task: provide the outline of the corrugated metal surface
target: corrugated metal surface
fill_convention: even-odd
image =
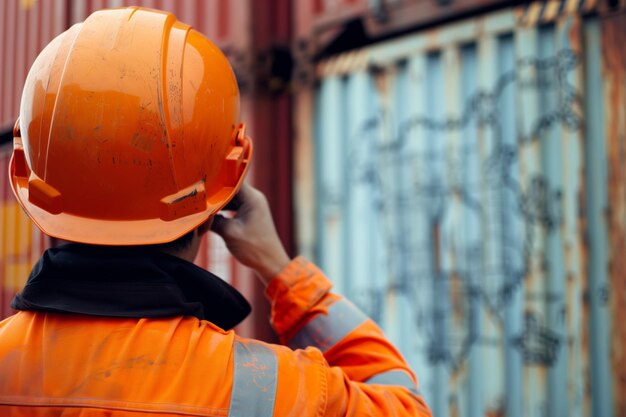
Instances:
[[[295,37],[298,42],[312,41],[313,54],[318,53],[335,40],[345,29],[346,24],[352,24],[351,30],[364,30],[370,38],[374,38],[421,26],[428,25],[465,15],[508,5],[518,4],[517,0],[356,0],[301,0],[294,2]],[[354,38],[359,35],[347,31],[345,36]]]
[[[580,10],[562,2],[554,14],[545,7],[534,18],[524,9],[498,12],[329,58],[317,66],[318,87],[303,88],[296,101],[296,173],[299,243],[305,252],[316,259],[342,290],[380,323],[415,368],[421,380],[421,389],[436,416],[623,416],[626,339],[618,319],[624,312],[624,178],[625,98],[624,13],[610,18],[582,17]],[[314,212],[315,227],[307,223]]]
[[[603,103],[606,143],[606,161],[602,161],[607,168],[608,203],[605,211],[601,214],[607,213],[608,242],[610,255],[608,275],[605,282],[599,285],[596,292],[591,294],[591,301],[603,316],[598,319],[603,321],[609,318],[611,325],[606,327],[606,333],[598,335],[609,344],[612,355],[603,363],[604,371],[612,375],[614,408],[616,416],[626,416],[626,338],[626,327],[618,318],[623,314],[626,303],[626,266],[624,254],[626,250],[626,164],[624,152],[626,145],[626,49],[623,44],[626,37],[626,12],[608,16],[602,20],[601,29],[602,59],[603,89],[604,97],[598,97]],[[605,373],[599,372],[596,378],[601,381],[606,379]],[[603,355],[602,350],[597,348],[596,355]],[[610,403],[611,397],[607,396],[606,401]],[[607,389],[610,393],[610,382]]]
[[[0,24],[3,34],[0,40],[0,55],[2,72],[0,78],[0,132],[10,132],[19,112],[19,103],[22,87],[30,66],[41,49],[53,38],[72,24],[83,20],[94,11],[102,8],[135,5],[171,11],[182,21],[190,24],[213,40],[227,55],[238,77],[242,91],[242,120],[247,122],[247,132],[256,140],[256,153],[249,177],[252,183],[266,192],[275,215],[278,230],[287,247],[292,250],[291,178],[289,122],[290,118],[290,100],[287,92],[265,84],[281,82],[272,77],[272,50],[289,45],[290,31],[290,3],[286,0],[270,0],[260,1],[238,0],[8,0],[0,2]],[[6,157],[0,166],[4,199],[2,209],[5,216],[0,231],[3,241],[0,280],[3,284],[5,299],[10,299],[46,245],[31,250],[31,246],[47,240],[26,221],[6,184]],[[203,242],[196,263],[216,273],[237,286],[254,306],[253,315],[238,328],[241,334],[269,340],[274,338],[267,320],[269,306],[264,297],[261,286],[250,271],[236,264],[220,240],[213,235]],[[10,146],[6,144],[1,150],[3,156],[9,153]],[[0,318],[9,314],[7,309],[0,311]],[[16,259],[20,260],[19,272]]]
[[[2,65],[2,71],[0,75],[0,132],[5,130],[12,129],[16,116],[16,109],[19,109],[19,103],[23,84],[29,68],[39,52],[48,42],[65,29],[65,1],[46,1],[11,0],[0,2],[0,25],[2,33],[0,40],[0,58]]]
[[[82,0],[68,2],[68,16],[70,24],[82,21],[93,12],[100,9],[133,6],[153,8],[174,13],[178,19],[192,26],[204,34],[223,49],[244,49],[251,44],[249,31],[239,29],[247,26],[249,15],[249,0],[215,0],[211,1],[201,0]],[[39,0],[34,3],[47,3],[43,0]]]

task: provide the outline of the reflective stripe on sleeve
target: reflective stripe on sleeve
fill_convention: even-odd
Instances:
[[[356,328],[369,318],[350,302],[344,299],[340,299],[329,307],[327,315],[323,314],[319,314],[302,328],[288,343],[288,346],[294,349],[312,346],[319,348],[322,352],[326,352]]]
[[[384,372],[375,375],[368,379],[365,383],[371,385],[392,385],[405,387],[415,395],[420,395],[420,394],[410,376],[405,372],[401,370],[392,370]]]
[[[228,417],[272,417],[276,395],[278,366],[276,354],[265,345],[251,341],[247,342],[234,341],[234,377]]]

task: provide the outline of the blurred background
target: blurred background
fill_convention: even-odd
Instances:
[[[337,290],[348,296],[379,323],[416,370],[424,396],[437,417],[506,417],[626,416],[626,326],[618,323],[626,305],[626,0],[567,0],[532,2],[494,0],[0,0],[0,314],[11,315],[10,301],[43,251],[56,243],[33,227],[14,200],[6,175],[24,78],[39,51],[55,36],[100,8],[137,5],[170,11],[208,36],[222,48],[232,63],[242,91],[242,116],[256,145],[250,181],[267,193],[281,238],[292,255],[302,254],[317,262],[334,281]],[[275,341],[267,322],[268,306],[252,273],[234,262],[219,239],[213,236],[204,241],[197,262],[238,287],[254,305],[254,314],[237,329],[244,335]]]

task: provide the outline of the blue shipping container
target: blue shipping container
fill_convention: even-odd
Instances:
[[[626,55],[623,51],[625,14],[608,17],[589,16],[563,2],[562,6],[504,10],[330,57],[317,66],[317,84],[302,88],[296,100],[296,200],[299,246],[319,263],[340,290],[372,316],[400,348],[418,374],[421,390],[436,416],[481,416],[534,417],[583,416],[606,417],[626,415],[626,336],[618,322],[626,301],[625,268],[621,262],[626,234],[625,176],[621,154],[626,136]]]

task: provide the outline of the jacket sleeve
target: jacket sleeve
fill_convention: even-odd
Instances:
[[[317,415],[354,416],[358,415],[387,416],[431,416],[430,411],[418,391],[416,378],[399,352],[386,338],[378,326],[353,304],[343,297],[330,292],[331,283],[317,267],[302,257],[295,259],[269,283],[266,294],[272,305],[271,320],[281,342],[294,350],[293,357],[288,360],[297,368],[304,362],[318,362],[320,383],[319,393],[325,397],[320,399],[324,412],[318,410]],[[298,372],[304,378],[311,373]]]

